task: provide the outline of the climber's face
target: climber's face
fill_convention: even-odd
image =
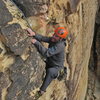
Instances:
[[[61,39],[58,35],[54,34],[52,37],[51,41],[53,42],[57,42]]]

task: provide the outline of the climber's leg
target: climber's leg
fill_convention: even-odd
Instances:
[[[58,69],[56,68],[50,68],[46,69],[46,75],[42,85],[40,89],[40,91],[46,91],[46,89],[51,82],[51,81],[57,77],[58,73]]]

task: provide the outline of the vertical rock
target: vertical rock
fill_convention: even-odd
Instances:
[[[0,0],[0,27],[7,24],[10,20],[11,22],[13,18],[12,16],[6,7],[6,6],[2,0]]]
[[[70,72],[69,75],[69,79],[68,77],[64,80],[60,82],[58,80],[54,80],[50,85],[47,90],[47,92],[39,99],[44,100],[52,100],[50,99],[57,100],[84,100],[87,88],[88,74],[88,66],[89,62],[90,54],[93,38],[94,30],[95,18],[97,7],[97,0],[91,0],[93,1],[87,0],[70,0],[72,1],[66,0],[59,0],[59,2],[56,0],[13,0],[25,14],[25,16],[26,16],[30,18],[30,15],[34,20],[33,22],[39,23],[40,20],[36,21],[42,16],[39,15],[43,14],[42,18],[46,14],[48,14],[49,19],[44,25],[43,20],[40,26],[33,24],[33,27],[37,28],[35,29],[39,31],[42,25],[43,31],[45,30],[46,33],[46,25],[51,22],[53,21],[58,23],[62,26],[66,27],[69,31],[69,35],[67,39],[68,41],[68,56],[66,59],[68,63]],[[0,48],[2,49],[0,55],[0,69],[1,67],[0,73],[1,71],[0,78],[0,83],[6,83],[6,79],[8,81],[6,90],[3,86],[4,85],[0,85],[0,92],[4,94],[0,99],[11,100],[32,100],[36,90],[41,86],[42,82],[42,76],[44,69],[45,64],[44,63],[39,54],[33,45],[31,45],[29,36],[27,38],[27,33],[24,29],[28,26],[26,20],[22,19],[22,15],[20,11],[11,1],[12,0],[2,0],[0,4],[1,4],[1,8],[3,6],[5,10],[6,9],[7,15],[4,15],[0,17],[3,21],[0,22],[2,26],[1,28],[0,26],[0,34],[1,32],[0,39]],[[10,59],[10,63],[8,67],[7,64],[6,64],[8,60],[9,59]],[[9,18],[5,20],[3,16],[7,16],[8,15]],[[6,75],[7,79],[3,78],[3,75]],[[13,57],[13,60],[11,60],[11,57]],[[48,33],[47,35],[52,35]],[[2,92],[2,91],[6,91],[7,92]],[[9,74],[7,72],[8,70]],[[42,33],[41,31],[40,34]]]

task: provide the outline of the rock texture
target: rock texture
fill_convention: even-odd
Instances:
[[[0,98],[2,100],[31,100],[30,93],[33,90],[37,87],[38,88],[42,82],[42,75],[44,67],[44,64],[42,60],[34,47],[35,46],[30,45],[30,38],[28,38],[27,33],[24,29],[26,27],[27,27],[26,21],[24,21],[21,17],[21,13],[17,7],[10,1],[9,0],[7,1],[2,1],[3,5],[5,5],[5,9],[8,9],[10,16],[8,17],[13,18],[12,22],[7,22],[10,24],[3,25],[1,29],[0,40],[0,49],[1,47],[0,59],[0,95],[1,93]],[[21,23],[23,24],[20,24]],[[40,72],[42,73],[39,73]]]
[[[38,14],[42,13],[46,13],[47,9],[46,4],[51,2],[48,0],[13,0],[17,5],[24,13],[26,17],[32,16]]]
[[[95,100],[99,100],[100,98],[100,67],[98,66],[100,66],[99,62],[100,56],[100,42],[99,44],[100,38],[100,31],[99,33],[100,27],[100,4],[98,6],[98,10],[96,16],[95,29],[93,42],[92,46],[90,59],[89,66],[89,76],[88,87],[87,91],[86,100],[92,100],[90,99]],[[99,1],[97,2],[100,3]]]
[[[30,42],[31,37],[30,39],[27,35],[25,28],[30,27],[35,31],[43,35],[51,35],[53,32],[52,22],[56,22],[61,24],[59,25],[66,27],[69,31],[69,35],[67,39],[68,44],[66,48],[66,61],[65,65],[67,66],[68,70],[68,75],[65,80],[59,82],[58,80],[54,80],[50,85],[47,90],[47,92],[39,99],[42,100],[84,100],[85,98],[87,88],[88,80],[88,68],[90,56],[91,49],[93,40],[94,32],[95,19],[97,10],[98,3],[97,0],[91,0],[93,1],[87,0],[59,0],[59,2],[56,0],[12,0],[17,4],[17,6],[10,0],[1,0],[0,3],[0,38],[0,99],[3,100],[33,100],[33,98],[36,92],[41,85],[42,83],[43,73],[45,73],[45,64],[42,59],[40,55],[35,48]],[[17,8],[19,7],[22,11],[21,11]],[[2,14],[4,9],[4,14]],[[23,17],[25,15],[27,18]],[[43,45],[47,46],[46,44]],[[98,40],[99,42],[99,37]]]
[[[10,21],[12,21],[13,17],[12,19],[12,16],[6,7],[6,6],[3,2],[2,0],[0,2],[0,10],[1,8],[0,13],[0,21],[1,19],[0,23],[0,27],[6,24]]]
[[[99,68],[100,64],[100,61],[99,63],[100,59],[100,42],[99,44],[100,38],[100,6],[99,8],[96,19],[96,33],[95,31],[96,35],[96,44],[95,42],[97,56],[97,67],[96,65],[97,69],[97,75],[100,81],[100,72],[99,74],[100,70],[100,66]],[[100,4],[99,3],[99,5],[100,5]]]

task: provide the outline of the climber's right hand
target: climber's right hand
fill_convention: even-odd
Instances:
[[[36,39],[32,39],[31,41],[34,45],[35,44],[37,40]]]
[[[29,28],[26,29],[28,33],[28,36],[35,36],[36,33],[34,32]]]

